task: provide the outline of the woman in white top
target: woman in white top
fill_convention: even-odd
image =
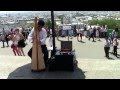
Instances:
[[[23,37],[22,33],[20,33],[18,28],[16,29],[15,30],[15,35],[18,42],[18,49],[20,56],[25,56],[23,49],[25,47],[24,36]]]
[[[99,30],[97,28],[96,33],[96,38],[99,38]]]
[[[99,42],[100,40],[100,27],[97,27],[96,32],[96,39],[97,37]]]

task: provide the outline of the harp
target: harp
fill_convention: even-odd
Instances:
[[[43,57],[43,55],[40,42],[39,37],[39,33],[40,33],[38,29],[37,17],[35,17],[34,26],[34,35],[33,42],[32,55],[31,67],[32,71],[40,71],[45,69],[45,65]]]

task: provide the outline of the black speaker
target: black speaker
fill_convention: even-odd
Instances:
[[[74,71],[73,57],[73,55],[55,55],[55,60],[53,60],[53,61],[49,66],[49,71]]]

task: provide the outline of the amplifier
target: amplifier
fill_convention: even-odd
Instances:
[[[72,41],[61,41],[61,51],[66,51],[71,52],[72,50]]]
[[[55,58],[54,62],[52,62],[49,66],[49,71],[74,71],[74,60],[73,62],[74,55],[55,55],[55,56],[54,60]]]

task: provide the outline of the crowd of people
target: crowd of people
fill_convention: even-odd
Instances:
[[[101,38],[105,38],[105,43],[104,47],[105,55],[108,59],[109,57],[109,52],[111,45],[113,48],[113,53],[117,58],[117,46],[119,45],[118,40],[118,26],[116,26],[116,27],[111,33],[107,34],[108,33],[108,29],[107,25],[101,26],[99,26],[98,24],[93,26],[88,27],[86,26],[82,29],[69,30],[69,32],[67,32],[68,35],[72,37],[73,36],[77,36],[77,41],[83,41],[82,38],[84,35],[89,41],[92,37],[92,41],[95,42],[98,38],[98,41],[101,41]],[[3,27],[2,35],[0,35],[0,42],[1,40],[3,44],[3,48],[5,48],[5,43],[4,45],[5,41],[7,43],[7,47],[9,47],[9,41],[11,40],[12,42],[11,47],[14,54],[16,57],[16,55],[21,56],[25,56],[25,54],[23,49],[27,44],[27,40],[26,42],[27,38],[29,41],[30,39],[33,40],[34,27],[31,31],[30,29],[24,30],[24,28],[18,28],[18,27],[14,29],[11,29],[11,31],[6,32]],[[52,36],[52,29],[44,28],[44,23],[45,25],[44,21],[40,20],[39,20],[38,24],[38,28],[40,31],[40,41],[42,49],[42,51],[44,55],[45,62],[47,61],[49,54],[48,56],[48,51],[45,41],[46,43],[46,38],[49,37],[50,37],[49,40],[50,47],[52,47],[53,46],[52,39],[53,41]],[[56,29],[55,30],[56,36],[59,36],[60,34],[60,30]],[[32,59],[32,48],[31,48],[28,53],[28,57],[29,55]],[[74,35],[75,34],[77,35]]]
[[[109,58],[109,53],[110,47],[113,47],[112,51],[112,55],[113,54],[117,57],[118,57],[117,53],[118,45],[119,45],[118,38],[118,26],[116,26],[116,27],[111,33],[107,34],[108,32],[108,30],[107,25],[99,27],[101,26],[97,25],[92,27],[91,25],[87,30],[86,28],[82,30],[80,29],[77,30],[77,41],[83,41],[82,40],[82,36],[85,36],[89,41],[92,37],[92,41],[95,42],[95,38],[97,40],[98,38],[98,41],[101,41],[100,38],[105,38],[105,46],[104,44],[105,57]],[[80,40],[79,39],[80,37]]]
[[[92,26],[88,27],[89,28],[84,27],[84,29],[77,29],[77,39],[78,41],[82,41],[82,35],[83,36],[88,37],[88,39],[89,41],[92,37],[93,41],[94,42],[95,42],[95,38],[98,39],[99,42],[101,37],[102,38],[103,38],[107,36],[107,32],[108,30],[107,25],[103,26],[96,25]],[[81,39],[81,40],[79,40],[79,36]]]
[[[10,46],[11,47],[14,54],[16,57],[16,55],[21,56],[25,56],[23,49],[26,45],[26,43],[27,45],[26,40],[28,36],[28,34],[24,32],[22,28],[16,27],[18,28],[12,29],[10,30],[12,31],[5,30],[3,27],[2,34],[0,36],[0,40],[3,44],[3,47],[1,48],[5,48],[5,43],[6,41],[7,45],[6,47],[10,47],[9,46],[9,41],[12,41],[12,44]]]

